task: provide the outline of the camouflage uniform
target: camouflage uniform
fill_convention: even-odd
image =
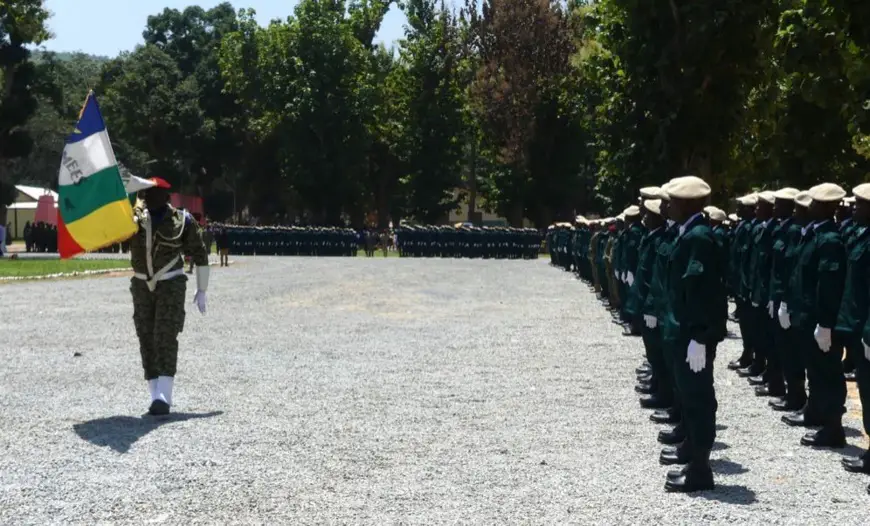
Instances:
[[[173,377],[176,372],[178,345],[177,336],[183,330],[185,315],[184,307],[187,277],[183,273],[184,255],[190,256],[196,266],[208,266],[208,256],[202,238],[200,227],[190,214],[169,205],[162,220],[155,222],[143,205],[138,204],[133,211],[140,230],[131,238],[131,262],[134,273],[131,284],[134,312],[133,319],[140,345],[140,351],[146,381],[162,376]]]

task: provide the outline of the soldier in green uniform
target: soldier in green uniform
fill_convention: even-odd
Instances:
[[[812,225],[805,227],[790,281],[791,299],[786,308],[787,320],[795,331],[795,342],[805,358],[809,388],[809,397],[803,412],[787,415],[782,418],[788,424],[794,426],[822,426],[819,431],[806,434],[801,440],[802,445],[826,447],[844,447],[845,435],[842,425],[842,416],[845,411],[846,386],[841,363],[842,356],[834,352],[833,330],[836,326],[838,310],[841,303],[846,272],[846,259],[845,246],[834,219],[837,205],[847,192],[831,182],[810,188]]]
[[[593,289],[597,295],[601,293],[601,288],[598,264],[598,241],[601,234],[600,221],[597,220],[590,222],[590,231],[588,253],[589,265],[591,273]]]
[[[131,264],[134,274],[130,286],[133,302],[133,319],[138,338],[145,379],[148,383],[151,400],[149,413],[153,415],[167,415],[173,402],[173,392],[178,350],[178,335],[183,329],[185,317],[184,307],[187,278],[184,273],[184,256],[190,256],[196,265],[197,290],[193,300],[202,314],[206,312],[206,293],[209,277],[209,262],[199,225],[189,213],[169,205],[169,184],[161,178],[153,178],[155,186],[141,193],[144,202],[138,202],[134,209],[134,218],[139,228],[131,239]]]
[[[622,301],[621,319],[628,325],[626,334],[641,335],[641,327],[640,320],[635,316],[631,316],[627,308],[629,292],[636,278],[639,255],[639,246],[646,233],[646,229],[642,223],[641,211],[638,206],[632,205],[625,210],[626,225],[622,239],[620,260],[621,265]]]
[[[836,214],[836,220],[844,241],[848,251],[855,240],[855,236],[857,229],[857,224],[853,217],[853,208],[856,202],[855,197],[847,197],[841,203]],[[862,352],[854,347],[850,348],[847,345],[845,357],[843,363],[844,373],[847,381],[854,381],[856,377],[855,365]],[[845,334],[839,339],[844,341],[848,338]]]
[[[735,229],[731,246],[731,255],[729,271],[729,288],[736,305],[736,312],[742,337],[743,352],[738,359],[729,363],[728,368],[734,370],[743,370],[751,365],[753,356],[749,324],[749,316],[743,316],[750,306],[748,298],[743,292],[742,279],[745,272],[745,262],[748,262],[747,254],[750,247],[751,232],[755,224],[754,210],[757,203],[757,194],[751,194],[738,199],[738,214],[741,220]]]
[[[704,211],[708,219],[718,246],[720,247],[720,260],[722,268],[729,269],[729,233],[725,223],[727,220],[727,214],[719,208],[714,206],[706,206]]]
[[[654,309],[647,305],[657,251],[663,236],[666,222],[662,215],[662,200],[643,200],[644,217],[643,222],[647,232],[642,239],[638,248],[638,263],[633,277],[626,308],[628,315],[634,320],[640,320],[641,330],[649,372],[649,382],[642,382],[636,387],[637,391],[648,396],[640,399],[640,405],[645,408],[656,409],[665,409],[671,407],[673,400],[673,385],[671,377],[664,360],[660,328],[658,326]]]
[[[775,411],[797,411],[803,408],[807,400],[806,387],[806,373],[804,359],[796,340],[797,331],[792,329],[787,311],[788,302],[792,301],[789,285],[804,228],[809,224],[809,207],[812,201],[808,192],[798,192],[793,192],[794,211],[792,218],[781,221],[774,233],[774,243],[772,263],[770,292],[778,323],[774,338],[782,366],[786,387],[786,397],[768,402]],[[787,199],[786,191],[791,189],[784,189],[777,193],[777,202]]]
[[[856,376],[862,408],[863,426],[865,434],[870,435],[870,328],[868,288],[870,284],[868,280],[867,269],[870,264],[870,184],[862,184],[852,190],[856,199],[854,217],[856,228],[848,262],[849,267],[846,287],[837,326],[855,328],[846,346],[858,347],[856,340],[861,339],[860,350],[856,348],[853,357],[855,362]],[[844,467],[851,472],[870,474],[870,449],[860,457],[842,460]]]
[[[713,382],[713,365],[717,346],[724,338],[726,333],[727,301],[723,277],[726,269],[720,268],[719,249],[703,210],[711,189],[705,181],[693,176],[674,179],[666,189],[671,198],[669,213],[672,219],[681,225],[668,261],[666,286],[667,296],[667,309],[662,321],[662,334],[674,353],[674,376],[677,394],[681,401],[685,440],[673,449],[664,451],[661,459],[672,459],[677,463],[686,463],[686,467],[669,473],[665,486],[668,491],[689,492],[712,489],[714,485],[709,459],[716,433],[715,429],[717,404]]]
[[[749,313],[749,326],[752,336],[754,355],[752,369],[762,372],[757,376],[748,378],[750,385],[758,386],[755,393],[759,396],[783,396],[785,387],[776,383],[774,392],[769,393],[766,386],[771,372],[768,368],[768,359],[774,348],[772,321],[769,312],[769,288],[771,257],[773,242],[772,234],[777,224],[773,217],[775,194],[771,191],[759,192],[756,210],[756,218],[758,222],[752,232],[752,250],[749,258],[748,279],[748,292],[750,304]]]

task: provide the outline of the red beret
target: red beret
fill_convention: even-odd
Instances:
[[[154,177],[149,180],[154,183],[157,188],[171,189],[171,185],[165,180],[161,178],[158,177]]]

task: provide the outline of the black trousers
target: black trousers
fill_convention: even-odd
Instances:
[[[775,336],[778,359],[781,364],[786,387],[786,397],[790,405],[797,407],[803,407],[807,400],[805,359],[797,338],[798,330],[792,326],[787,330],[781,328],[777,318]]]
[[[845,379],[842,366],[842,352],[837,349],[842,349],[842,340],[838,341],[837,333],[832,334],[833,341],[830,351],[825,352],[820,349],[814,337],[814,326],[810,327],[798,327],[796,335],[805,360],[809,391],[806,413],[827,423],[841,421],[845,406],[846,394]]]
[[[682,424],[686,434],[686,445],[694,452],[711,450],[716,436],[716,413],[718,409],[713,380],[716,351],[716,344],[706,346],[706,365],[704,369],[698,372],[692,371],[686,361],[689,340],[673,341],[668,345],[673,355],[673,367],[676,392],[680,402],[682,417]]]
[[[673,402],[673,395],[674,389],[672,377],[665,360],[661,333],[661,329],[658,327],[651,329],[644,324],[641,333],[645,349],[646,356],[652,370],[652,375],[656,392],[656,396],[661,400],[669,404]]]

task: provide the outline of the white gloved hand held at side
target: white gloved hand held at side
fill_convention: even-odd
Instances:
[[[634,277],[632,272],[627,272],[626,275],[626,282],[628,286],[632,286],[634,282]]]
[[[770,318],[773,319],[775,318],[775,310],[774,303],[773,301],[769,301],[768,306],[768,313]]]
[[[870,361],[870,347],[867,343],[862,340],[862,343],[864,348],[864,352],[865,358],[866,360]]]
[[[646,327],[650,329],[653,329],[657,327],[657,318],[651,315],[645,315],[643,316]]]
[[[697,373],[703,370],[706,366],[706,345],[697,342],[691,339],[688,348],[686,361],[689,365],[690,370]]]
[[[207,266],[196,266],[196,274],[197,290],[194,297],[194,302],[201,314],[206,315],[207,300],[206,291],[208,287],[210,272],[210,267],[206,265]]]
[[[817,326],[814,332],[814,336],[820,349],[824,352],[830,352],[832,344],[831,329],[822,327],[818,325]]]
[[[791,325],[790,322],[790,316],[788,312],[788,307],[785,302],[781,302],[780,306],[778,310],[778,315],[780,326],[785,330],[789,329]]]

